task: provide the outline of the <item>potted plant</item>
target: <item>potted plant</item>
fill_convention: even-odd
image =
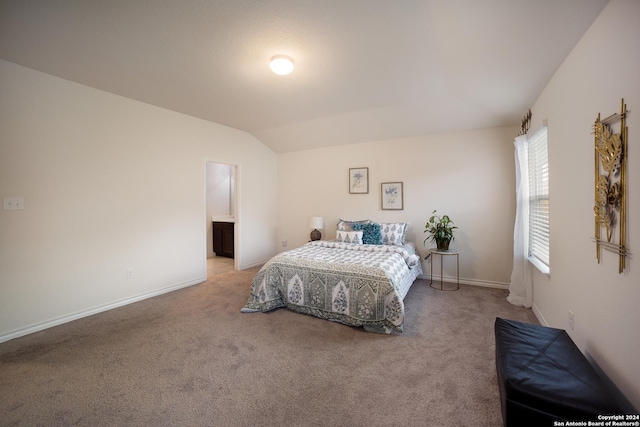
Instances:
[[[438,250],[449,250],[449,244],[454,238],[453,234],[454,230],[458,228],[449,217],[448,215],[439,216],[435,209],[425,226],[424,233],[429,233],[430,235],[424,241],[425,245],[427,240],[434,241],[436,242],[436,246]]]

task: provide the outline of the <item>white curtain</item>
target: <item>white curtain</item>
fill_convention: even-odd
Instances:
[[[532,267],[527,258],[528,254],[529,195],[528,172],[527,135],[517,136],[514,143],[515,147],[516,191],[517,202],[514,232],[514,250],[513,269],[509,289],[510,293],[507,299],[511,304],[531,308],[533,299]]]

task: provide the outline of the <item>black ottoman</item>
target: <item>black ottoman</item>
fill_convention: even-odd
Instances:
[[[622,414],[623,410],[588,361],[564,330],[497,318],[495,324],[496,356],[496,365],[504,426],[552,426],[554,420],[567,420],[580,421],[597,420],[598,415]]]

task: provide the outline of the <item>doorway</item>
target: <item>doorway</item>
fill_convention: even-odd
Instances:
[[[207,161],[206,166],[206,237],[207,278],[236,269],[236,246],[235,242],[237,234],[236,192],[237,165]],[[220,232],[221,228],[224,232]]]

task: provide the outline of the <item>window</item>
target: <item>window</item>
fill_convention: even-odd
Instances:
[[[529,199],[529,240],[528,255],[534,265],[548,273],[549,263],[549,178],[547,132],[547,128],[545,127],[535,133],[528,141],[527,147],[528,153]],[[547,268],[541,267],[538,263],[542,264]]]

